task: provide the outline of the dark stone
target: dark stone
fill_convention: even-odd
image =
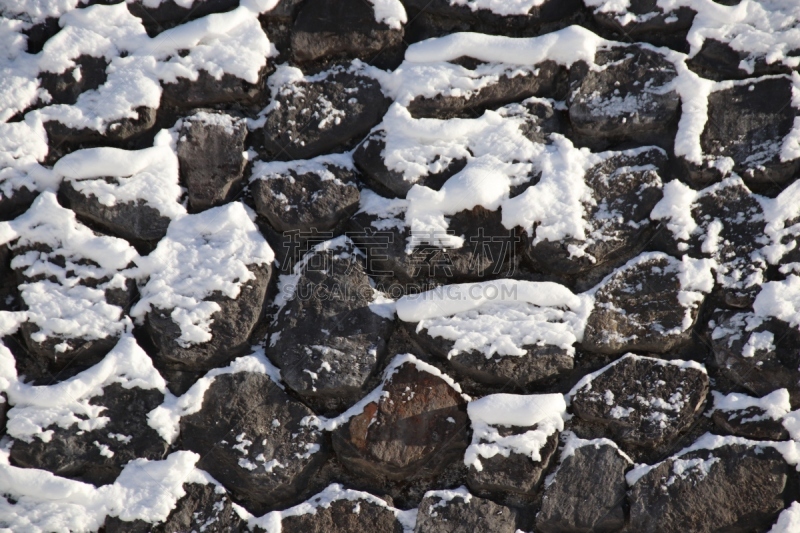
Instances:
[[[94,194],[85,195],[74,188],[73,181],[64,179],[58,192],[68,205],[75,213],[97,225],[110,233],[125,239],[135,244],[147,243],[151,244],[158,241],[165,235],[171,219],[163,215],[156,209],[148,205],[145,201],[140,199],[135,202],[117,202],[113,205],[109,206],[102,204]],[[119,183],[118,179],[113,177],[99,178],[110,183]]]
[[[223,113],[215,113],[199,112],[182,120],[182,124],[178,134],[177,149],[181,178],[188,190],[189,206],[195,213],[230,201],[232,196],[239,191],[246,162],[244,155],[247,127],[245,121]]]
[[[63,144],[74,145],[92,142],[115,142],[127,140],[153,127],[156,122],[157,109],[141,107],[134,110],[137,114],[137,118],[124,118],[113,121],[107,125],[104,132],[86,128],[77,129],[65,125],[55,120],[51,120],[44,123],[50,147],[57,147]]]
[[[594,148],[628,140],[643,144],[653,144],[670,150],[673,143],[680,109],[680,98],[675,90],[664,91],[677,76],[675,66],[659,53],[639,45],[615,46],[598,52],[594,60],[601,69],[593,70],[583,61],[570,68],[570,94],[568,99],[569,115],[572,126],[582,142]]]
[[[292,288],[285,287],[278,299],[285,301],[276,315],[267,352],[269,356],[281,369],[282,379],[310,405],[325,412],[344,410],[363,395],[362,388],[384,357],[388,338],[393,328],[393,320],[378,314],[369,307],[377,299],[365,270],[362,254],[349,239],[341,237],[322,245],[327,249],[311,250],[293,270],[297,276]]]
[[[95,57],[82,55],[75,59],[75,66],[67,68],[63,73],[55,73],[44,71],[39,73],[40,86],[48,92],[52,99],[48,104],[62,104],[71,105],[76,103],[80,94],[92,90],[96,89],[105,83],[107,79],[106,69],[109,61],[103,57]]]
[[[327,457],[325,439],[319,431],[302,422],[304,418],[313,416],[313,412],[302,404],[292,399],[265,375],[251,372],[218,375],[204,394],[202,409],[198,412],[181,418],[180,431],[183,447],[202,455],[197,467],[205,470],[228,489],[235,499],[257,515],[286,503],[304,489]]]
[[[304,233],[314,230],[323,231],[331,231],[337,228],[358,209],[360,197],[356,172],[351,169],[331,163],[322,163],[318,166],[306,167],[301,163],[295,167],[251,178],[250,189],[258,214],[266,218],[274,229],[280,232],[297,231]]]
[[[354,500],[346,499],[337,499],[326,504],[320,501],[321,494],[305,503],[313,506],[313,511],[293,516],[287,516],[281,519],[281,533],[403,533],[403,528],[401,524],[396,518],[392,509],[364,498]]]
[[[713,450],[698,450],[663,462],[643,476],[629,491],[631,530],[644,533],[674,533],[689,531],[700,533],[727,532],[766,531],[784,507],[784,493],[790,469],[779,452],[769,447],[749,447],[742,445],[727,445]]]
[[[625,520],[624,506],[627,488],[625,473],[632,465],[630,461],[622,455],[616,447],[609,444],[595,444],[588,442],[581,442],[579,447],[575,448],[570,456],[562,459],[551,482],[545,487],[543,497],[541,510],[537,516],[536,526],[538,531],[545,533],[571,533],[610,532],[619,530],[624,526]]]
[[[583,348],[589,351],[611,354],[639,351],[665,353],[690,342],[693,328],[687,327],[685,321],[688,315],[694,325],[702,299],[690,303],[680,297],[682,290],[680,278],[682,263],[667,255],[658,253],[648,253],[643,255],[617,270],[598,287],[595,294],[595,305],[588,319],[582,343]]]
[[[249,339],[263,313],[264,302],[272,268],[268,265],[258,266],[249,266],[256,278],[243,284],[237,297],[233,299],[216,291],[203,300],[218,303],[221,309],[214,313],[210,329],[212,337],[208,342],[183,346],[178,343],[181,333],[180,327],[171,317],[172,309],[166,310],[155,307],[147,313],[145,324],[146,331],[156,350],[154,357],[158,366],[181,370],[206,370],[225,365],[238,355],[240,355],[250,346]]]
[[[602,436],[607,436],[628,450],[645,450],[668,449],[701,413],[709,390],[708,374],[698,368],[651,358],[629,355],[619,360],[576,391],[572,397],[572,410],[577,418],[576,431],[581,430],[581,425],[602,427]]]
[[[389,59],[389,55],[397,55],[402,44],[403,32],[402,28],[393,29],[384,23],[376,21],[374,9],[371,3],[358,0],[339,0],[332,2],[325,0],[305,0],[297,16],[291,38],[292,58],[299,63],[330,59],[347,59],[358,58],[370,63]]]
[[[581,241],[574,238],[568,238],[557,241],[544,240],[534,244],[535,234],[530,238],[529,258],[541,269],[560,276],[575,276],[591,270],[602,270],[630,259],[642,249],[655,230],[648,215],[662,197],[662,175],[667,162],[667,156],[661,149],[653,148],[612,153],[609,157],[586,172],[584,179],[593,201],[582,204],[587,222],[587,240]],[[570,253],[576,248],[584,251],[585,255]]]
[[[444,96],[440,94],[432,98],[417,96],[407,106],[412,116],[416,118],[432,117],[444,119],[459,116],[475,117],[487,109],[493,109],[514,102],[519,102],[532,96],[543,97],[553,97],[566,92],[567,75],[565,69],[552,61],[546,61],[528,68],[509,67],[508,72],[497,76],[497,81],[473,93],[462,96]],[[470,70],[480,71],[480,63]]]
[[[266,159],[289,160],[308,159],[324,153],[346,149],[351,141],[362,138],[380,121],[391,103],[383,94],[379,82],[357,72],[350,72],[343,67],[336,67],[328,72],[325,79],[313,82],[303,81],[294,84],[281,86],[272,97],[275,105],[267,115],[263,130]]]
[[[12,220],[26,211],[37,197],[40,192],[30,189],[24,185],[18,189],[11,190],[10,195],[0,191],[0,221]]]
[[[721,311],[713,314],[713,321],[708,325],[711,331],[710,340],[715,362],[723,374],[733,381],[759,397],[766,395],[779,388],[787,388],[792,398],[792,405],[796,408],[800,402],[800,330],[776,318],[758,319],[751,313],[737,313],[729,311]],[[762,342],[755,342],[748,346],[749,340],[771,334],[771,340],[768,347]],[[757,324],[753,329],[748,328],[748,321]],[[748,356],[743,355],[748,348]]]
[[[593,11],[594,20],[602,27],[625,36],[632,40],[648,42],[660,46],[668,46],[683,52],[688,52],[688,46],[685,40],[696,14],[694,10],[686,6],[681,6],[665,12],[658,4],[657,0],[631,0],[624,13],[604,12],[598,8]]]
[[[210,533],[242,533],[249,531],[246,521],[241,519],[232,506],[232,502],[226,493],[217,492],[217,486],[210,484],[186,483],[183,487],[187,494],[178,500],[175,508],[163,523],[153,524],[139,520],[127,522],[115,517],[107,517],[104,525],[105,533],[171,533],[195,531],[200,531]]]
[[[273,68],[271,64],[260,70],[259,78],[255,83],[251,83],[232,74],[224,73],[219,79],[204,70],[200,70],[197,79],[193,80],[183,77],[178,78],[176,82],[168,82],[162,83],[164,101],[174,106],[185,109],[235,102],[247,104],[256,101],[260,97],[265,78],[272,72]]]
[[[110,419],[102,428],[89,431],[79,430],[77,424],[65,429],[55,424],[45,429],[53,432],[50,442],[45,442],[35,437],[29,442],[15,440],[10,452],[10,459],[16,466],[48,470],[56,475],[78,479],[98,486],[113,483],[126,464],[133,459],[142,458],[160,461],[166,454],[169,445],[148,425],[147,414],[163,402],[164,394],[157,390],[148,390],[137,388],[126,388],[120,384],[114,383],[104,388],[101,394],[90,399],[89,404],[105,407],[101,415]],[[101,447],[106,447],[114,455],[103,454]],[[125,441],[124,437],[130,437],[129,441]]]
[[[194,0],[191,6],[187,8],[180,6],[173,0],[164,0],[155,8],[147,7],[142,0],[133,0],[128,2],[128,10],[135,16],[140,18],[148,33],[152,37],[165,30],[186,22],[214,13],[231,11],[239,6],[239,0]]]
[[[452,491],[433,492],[424,497],[419,506],[419,512],[414,533],[461,533],[482,531],[496,533],[515,533],[518,516],[517,510],[496,503],[490,500],[479,498],[460,491],[454,495]]]
[[[772,419],[762,408],[752,406],[743,409],[735,410],[714,410],[712,416],[714,423],[726,433],[755,440],[788,440],[789,436],[788,432],[782,423],[782,419]]]
[[[526,496],[533,495],[540,486],[547,472],[555,460],[559,440],[558,433],[555,432],[548,436],[546,442],[539,450],[540,460],[536,461],[528,455],[512,452],[506,457],[499,453],[489,458],[479,457],[482,469],[478,470],[474,465],[469,465],[467,481],[470,488],[473,492],[490,497],[511,493]],[[538,429],[535,425],[528,427],[496,427],[502,436],[521,434]]]
[[[378,400],[367,404],[363,411],[333,432],[333,446],[340,462],[348,469],[368,478],[403,480],[434,476],[452,462],[461,459],[467,446],[467,425],[466,402],[462,396],[440,377],[418,369],[414,363],[408,362],[400,366],[383,384],[383,394]]]
[[[754,70],[750,73],[740,67],[741,61],[751,59],[751,53],[734,50],[729,44],[712,38],[706,38],[697,54],[687,60],[687,66],[705,78],[720,81],[735,79],[741,79],[779,74],[791,74],[791,69],[779,61],[768,64],[764,56],[757,56],[750,61]],[[792,55],[798,50],[790,51],[788,55]]]
[[[792,97],[792,81],[785,76],[740,84],[711,93],[708,98],[708,120],[700,138],[704,164],[699,165],[683,160],[692,184],[698,187],[717,181],[723,176],[723,171],[716,165],[727,166],[726,158],[730,158],[733,163],[731,170],[743,178],[748,187],[754,190],[767,190],[782,186],[791,180],[800,167],[800,160],[781,161],[780,154],[784,139],[792,130],[796,112],[790,104]]]

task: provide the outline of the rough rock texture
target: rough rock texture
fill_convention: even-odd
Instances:
[[[256,101],[261,94],[264,83],[263,81],[272,70],[265,68],[260,71],[259,79],[256,83],[252,83],[227,73],[221,75],[219,79],[205,70],[200,71],[195,81],[182,77],[173,83],[163,83],[164,92],[163,97],[164,101],[176,107],[185,108],[192,108],[241,102],[250,103]]]
[[[282,533],[403,533],[403,527],[397,520],[392,510],[367,500],[337,500],[326,506],[319,506],[314,509],[314,513],[303,514],[296,516],[286,516],[281,522]]]
[[[273,90],[273,106],[266,116],[266,121],[262,131],[266,159],[288,160],[307,159],[328,152],[341,149],[352,141],[359,139],[380,121],[391,102],[383,95],[378,81],[357,72],[350,72],[342,67],[335,67],[321,80],[289,83]]]
[[[189,205],[193,211],[200,211],[228,202],[240,187],[246,162],[244,154],[247,129],[245,121],[223,113],[214,113],[200,112],[184,119],[178,132],[177,151],[181,178],[188,191]]]
[[[783,142],[793,127],[796,111],[790,104],[792,85],[786,77],[780,77],[740,83],[711,93],[708,99],[708,120],[700,138],[703,155],[703,165],[686,163],[688,177],[694,185],[703,186],[718,180],[720,176],[732,170],[742,177],[747,185],[754,190],[774,189],[787,183],[794,175],[800,164],[796,160],[782,161],[780,155]]]
[[[304,418],[313,415],[312,411],[302,404],[292,399],[265,375],[249,372],[241,372],[217,376],[203,396],[203,408],[198,412],[181,418],[180,425],[181,439],[184,447],[202,455],[197,465],[208,472],[231,492],[233,498],[255,513],[262,513],[295,497],[302,490],[327,456],[325,440],[320,432],[302,423]]]
[[[434,476],[451,462],[460,459],[467,445],[467,417],[465,400],[442,378],[418,369],[413,363],[404,363],[383,385],[383,393],[377,401],[368,403],[363,411],[333,433],[333,446],[338,458],[347,468],[364,476],[397,480]]]
[[[54,431],[51,438],[47,443],[36,437],[29,441],[15,440],[10,453],[11,463],[20,466],[47,470],[58,475],[77,479],[97,485],[113,483],[126,463],[137,458],[155,460],[162,459],[166,454],[169,445],[147,424],[147,414],[163,402],[164,394],[156,390],[148,390],[137,388],[126,388],[119,384],[111,384],[103,389],[102,395],[90,399],[89,404],[104,407],[102,416],[110,418],[104,426],[93,430],[80,430],[77,424],[66,428],[55,425],[44,429]]]
[[[227,494],[219,491],[217,486],[210,483],[205,485],[194,483],[188,483],[183,486],[187,494],[179,499],[175,508],[164,522],[155,525],[141,520],[129,521],[123,521],[115,517],[108,517],[104,525],[106,533],[172,533],[182,531],[199,531],[211,533],[242,533],[249,530],[245,521],[237,513],[232,506],[232,502]]]
[[[149,107],[140,107],[135,110],[137,118],[127,118],[116,120],[108,124],[102,132],[93,129],[85,128],[78,129],[65,125],[60,122],[53,120],[44,123],[44,127],[47,133],[48,143],[53,150],[57,150],[62,144],[71,145],[78,145],[82,143],[88,143],[107,142],[116,143],[127,140],[152,128],[156,122],[157,110]]]
[[[493,501],[472,496],[465,491],[466,496],[462,496],[460,491],[456,497],[446,491],[442,493],[434,492],[426,495],[420,503],[416,526],[414,533],[457,533],[475,531],[490,531],[494,533],[515,533],[518,516],[517,510],[505,506],[499,505]]]
[[[601,26],[636,40],[640,40],[662,46],[669,46],[680,50],[685,47],[685,38],[695,16],[695,11],[686,5],[666,10],[662,8],[656,0],[631,0],[627,9],[628,14],[620,14],[598,8],[592,10],[595,21]]]
[[[637,351],[664,353],[684,344],[691,338],[691,326],[697,318],[699,302],[694,302],[687,308],[681,295],[682,290],[678,262],[668,256],[656,254],[647,256],[642,260],[633,260],[626,266],[617,270],[599,286],[595,294],[595,305],[588,319],[582,345],[587,350],[610,354]]]
[[[568,238],[557,241],[543,240],[535,243],[535,235],[530,237],[531,245],[527,252],[530,259],[540,268],[558,275],[577,275],[592,269],[607,270],[609,266],[619,264],[635,255],[648,240],[654,229],[648,215],[662,196],[661,188],[662,184],[661,175],[667,162],[666,153],[658,148],[649,148],[615,153],[587,171],[584,180],[590,191],[591,200],[584,203],[585,217],[590,226],[589,239],[582,241]]]
[[[581,430],[584,423],[588,426],[587,433],[592,426],[599,427],[602,434],[623,445],[626,450],[643,450],[668,449],[681,433],[688,428],[701,413],[709,388],[708,376],[699,365],[675,364],[656,359],[633,356],[626,356],[577,389],[572,397],[572,408],[577,418],[576,431]]]
[[[106,82],[107,77],[106,72],[108,62],[105,58],[83,55],[75,59],[75,66],[68,68],[62,73],[43,72],[39,75],[41,86],[50,95],[53,103],[64,104],[74,104],[82,93],[88,91],[96,89]]]
[[[784,507],[784,493],[790,469],[777,451],[770,448],[756,448],[739,445],[730,445],[713,450],[701,450],[664,461],[637,481],[629,493],[630,509],[630,527],[636,531],[664,533],[690,531],[702,532],[723,531],[765,531]]]
[[[251,178],[250,189],[258,214],[266,218],[275,231],[284,232],[292,231],[307,232],[314,230],[323,232],[333,230],[350,217],[358,208],[360,197],[358,187],[357,175],[354,169],[343,168],[334,164],[322,164],[321,168],[306,169],[300,166],[296,169],[290,168],[282,172],[275,172]]]
[[[639,45],[631,45],[598,51],[595,62],[601,67],[599,71],[592,70],[584,63],[573,67],[570,72],[569,118],[576,132],[586,139],[588,145],[601,147],[604,142],[611,143],[634,139],[638,143],[649,143],[668,148],[672,145],[680,108],[680,97],[669,85],[677,75],[675,66],[659,53]]]
[[[787,440],[789,435],[781,420],[776,420],[767,415],[763,409],[756,407],[750,407],[745,409],[730,411],[715,410],[712,415],[713,421],[723,432],[755,440]]]
[[[342,411],[363,395],[362,388],[385,356],[387,339],[393,328],[392,319],[375,307],[382,296],[375,292],[366,273],[362,254],[348,239],[341,238],[321,245],[322,249],[310,251],[295,268],[294,278],[286,282],[285,304],[278,313],[270,336],[268,355],[281,370],[282,378],[288,386],[316,408],[324,412]]]
[[[763,56],[759,56],[753,61],[748,62],[752,69],[751,73],[741,67],[748,58],[748,54],[733,49],[729,44],[713,38],[706,38],[701,48],[686,64],[704,78],[720,81],[764,76],[778,74],[787,74],[791,72],[787,66],[780,62],[768,64]]]
[[[584,441],[574,450],[570,456],[562,459],[551,482],[544,489],[542,508],[537,516],[536,523],[537,530],[547,533],[611,532],[621,529],[625,522],[624,505],[627,487],[625,473],[632,466],[629,460],[621,455],[616,447],[606,442],[594,443]]]
[[[370,63],[376,63],[381,65],[394,63],[403,37],[402,27],[392,28],[388,24],[377,21],[372,3],[359,0],[343,0],[329,3],[325,0],[308,0],[302,6],[297,16],[292,33],[291,46],[293,59],[300,63],[325,59],[348,58],[358,58]]]

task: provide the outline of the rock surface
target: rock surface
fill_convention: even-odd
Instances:
[[[427,494],[420,504],[416,525],[414,533],[457,533],[463,531],[490,531],[498,533],[513,533],[518,530],[516,526],[518,517],[515,509],[499,505],[492,501],[472,496],[464,487],[455,491],[434,491]]]

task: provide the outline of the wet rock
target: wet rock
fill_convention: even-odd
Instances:
[[[239,0],[193,0],[189,6],[185,7],[186,2],[177,2],[173,0],[163,0],[153,7],[154,2],[149,2],[145,0],[131,0],[128,4],[129,11],[135,16],[140,18],[150,36],[154,36],[163,31],[185,22],[206,16],[210,14],[230,11],[239,6]]]
[[[103,57],[94,57],[86,55],[82,55],[74,60],[75,65],[60,73],[46,72],[40,72],[39,76],[41,88],[47,91],[51,99],[47,104],[75,104],[80,94],[90,90],[96,89],[105,83],[107,78],[106,71],[108,60]]]
[[[710,340],[715,362],[723,373],[732,380],[757,396],[763,396],[779,388],[787,388],[793,398],[792,404],[797,406],[798,400],[800,374],[797,369],[800,368],[800,352],[797,348],[800,344],[800,331],[779,319],[757,317],[752,313],[739,313],[728,311],[722,311],[714,314],[709,327],[711,331]]]
[[[769,447],[751,447],[743,445],[725,445],[712,450],[701,449],[664,461],[642,476],[629,491],[631,529],[645,533],[653,532],[666,533],[692,530],[700,533],[718,531],[764,531],[770,526],[784,506],[784,493],[790,469],[779,452]]]
[[[701,413],[709,388],[709,380],[704,368],[696,362],[668,361],[628,354],[595,374],[586,375],[573,390],[571,403],[574,414],[579,419],[575,430],[581,434],[581,425],[600,427],[602,436],[607,436],[629,451],[667,450]]]
[[[748,187],[754,190],[773,189],[784,185],[794,176],[800,165],[799,160],[782,161],[781,154],[784,139],[792,130],[796,112],[792,105],[786,105],[792,98],[792,83],[787,77],[781,77],[735,84],[731,87],[712,92],[708,98],[708,120],[700,138],[703,162],[699,165],[686,161],[685,165],[694,186],[705,186],[716,181],[733,171],[743,178]]]
[[[565,69],[552,61],[545,61],[540,64],[529,67],[514,66],[477,62],[469,68],[465,67],[469,71],[466,75],[471,78],[490,77],[497,80],[476,91],[457,90],[457,95],[448,95],[438,94],[434,97],[417,96],[408,103],[408,109],[415,118],[423,117],[444,119],[459,116],[479,116],[485,109],[492,109],[514,102],[519,102],[530,97],[554,97],[566,91],[567,78]]]
[[[515,533],[518,516],[517,510],[496,503],[490,500],[479,498],[472,495],[462,486],[460,489],[428,492],[420,503],[416,526],[413,533],[457,533],[471,531],[490,531],[494,533]]]
[[[250,190],[258,213],[267,219],[272,227],[279,232],[297,231],[307,233],[313,230],[331,231],[337,228],[359,208],[359,196],[357,174],[349,158],[323,157],[308,161],[302,161],[286,164],[256,164],[250,179]]]
[[[714,405],[712,416],[714,423],[726,433],[756,440],[785,440],[789,439],[789,433],[783,423],[783,416],[791,411],[790,396],[786,389],[779,389],[762,398],[756,398],[742,394],[734,393],[726,395],[713,391]]]
[[[439,191],[447,180],[465,168],[467,161],[462,158],[453,159],[440,170],[426,173],[414,180],[405,180],[403,172],[387,168],[384,156],[387,132],[382,128],[378,128],[369,134],[358,146],[353,155],[354,162],[363,173],[363,177],[376,192],[385,196],[404,198],[413,185],[417,184]],[[561,116],[549,101],[536,98],[530,98],[520,103],[508,105],[498,110],[501,115],[522,118],[520,129],[524,136],[534,142],[547,143],[551,133],[560,133],[563,129]]]
[[[666,90],[677,75],[676,67],[659,53],[639,45],[628,45],[599,50],[594,60],[600,70],[593,70],[585,63],[575,64],[570,71],[569,118],[581,141],[595,148],[601,147],[606,143],[614,143],[629,140],[644,144],[653,144],[669,149],[673,144],[679,112],[680,98],[675,90]]]
[[[291,160],[308,159],[324,153],[345,150],[353,140],[362,138],[380,121],[391,103],[383,94],[379,82],[353,69],[339,66],[309,79],[290,81],[272,88],[273,102],[268,109],[263,135],[266,160]],[[293,67],[284,67],[275,74],[287,75],[285,70]]]
[[[451,462],[460,459],[467,445],[467,426],[466,401],[452,384],[436,373],[434,368],[420,362],[411,356],[400,356],[388,369],[382,387],[382,394],[365,405],[362,411],[332,433],[333,446],[339,460],[347,469],[369,478],[387,478],[391,480],[433,477]]]
[[[667,155],[660,149],[653,147],[622,152],[609,152],[605,160],[589,169],[584,178],[592,200],[583,203],[587,225],[587,239],[583,241],[571,238],[554,241],[545,240],[535,243],[535,235],[530,237],[530,247],[527,252],[529,258],[542,269],[557,275],[575,276],[591,270],[603,271],[611,265],[618,264],[629,259],[639,251],[653,233],[654,228],[649,218],[651,212],[662,196],[662,175],[667,162]]]
[[[467,481],[471,491],[482,496],[495,498],[512,494],[527,496],[534,494],[555,459],[559,433],[563,428],[563,420],[566,414],[566,407],[563,396],[559,394],[529,395],[494,394],[469,403],[468,411],[473,432],[472,441],[464,456],[464,462],[468,467]]]
[[[130,323],[124,314],[131,304],[135,291],[135,282],[125,271],[136,254],[135,250],[123,240],[98,234],[76,221],[74,213],[61,207],[52,192],[41,194],[26,213],[14,221],[15,227],[26,238],[10,242],[9,248],[13,257],[11,263],[22,309],[27,312],[27,319],[19,328],[29,356],[41,363],[40,374],[29,374],[29,378],[53,378],[47,370],[56,371],[70,365],[85,368],[100,360],[115,344]]]
[[[612,354],[633,351],[664,353],[686,344],[690,339],[700,304],[713,285],[713,280],[708,264],[702,262],[694,263],[686,259],[682,262],[662,253],[645,253],[630,261],[607,278],[595,290],[595,304],[586,325],[582,346],[589,351]]]
[[[104,526],[106,533],[169,533],[181,531],[200,531],[212,533],[242,533],[248,530],[247,524],[236,512],[229,497],[224,491],[220,492],[217,486],[213,484],[188,483],[183,486],[187,494],[178,500],[175,508],[164,522],[156,524],[149,523],[141,520],[127,522],[115,517],[107,517]]]
[[[194,211],[201,211],[228,201],[239,191],[246,162],[244,154],[247,129],[245,120],[220,112],[205,112],[201,111],[183,119],[178,133],[177,150],[182,181],[188,190],[189,206]]]
[[[341,485],[333,484],[300,506],[284,511],[280,519],[281,531],[285,533],[401,533],[405,531],[402,524],[397,517],[398,511],[383,500],[366,493],[345,489]],[[263,533],[264,530],[257,527],[255,531]]]
[[[388,338],[393,328],[393,312],[382,303],[384,297],[373,289],[365,270],[363,255],[346,236],[316,245],[294,268],[293,278],[284,281],[277,299],[280,307],[273,325],[267,354],[281,370],[284,382],[314,407],[325,412],[344,410],[364,394],[361,390],[384,357]]]
[[[181,439],[184,447],[201,455],[198,467],[204,469],[229,490],[235,499],[256,514],[285,503],[296,496],[304,488],[326,458],[324,437],[320,432],[302,423],[304,418],[314,414],[311,410],[291,398],[265,375],[251,372],[217,375],[204,394],[202,408],[199,412],[181,418],[180,427]]]
[[[591,441],[578,439],[573,436],[566,444],[561,456],[561,462],[544,490],[541,510],[537,516],[536,529],[545,533],[574,533],[594,531],[616,531],[622,528],[625,522],[624,506],[627,488],[625,473],[633,466],[631,461],[609,440]]]
[[[292,33],[291,42],[292,56],[295,61],[301,63],[329,59],[347,59],[356,58],[383,66],[387,63],[399,63],[395,57],[400,51],[403,35],[402,20],[377,21],[375,8],[371,3],[358,0],[342,0],[335,2],[328,2],[324,0],[308,0],[302,6],[296,18]]]
[[[47,433],[31,438],[30,442],[15,440],[10,453],[11,463],[22,467],[43,469],[58,475],[77,479],[96,485],[104,485],[114,481],[128,462],[137,458],[156,460],[161,459],[166,455],[168,445],[148,424],[147,414],[163,402],[165,394],[155,389],[127,388],[120,384],[114,383],[103,388],[101,393],[89,399],[88,404],[93,407],[78,416],[77,420],[87,420],[85,427],[79,422],[66,428],[56,424],[43,428]],[[29,416],[28,411],[36,407],[24,407],[20,410],[15,408],[10,411],[11,425],[15,424],[15,418],[25,419]],[[100,416],[110,419],[105,423],[93,428],[97,420],[89,419],[92,409],[100,411]]]

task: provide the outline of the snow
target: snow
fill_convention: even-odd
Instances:
[[[714,402],[713,410],[728,411],[738,411],[750,408],[756,408],[763,412],[763,414],[757,414],[742,421],[743,422],[753,422],[769,418],[775,420],[780,420],[791,411],[790,398],[789,393],[787,389],[779,389],[761,398],[752,397],[745,394],[737,393],[731,393],[724,395],[716,391],[712,391]]]
[[[550,282],[533,282],[504,279],[485,282],[442,286],[427,292],[403,296],[396,304],[399,319],[408,322],[418,322],[417,331],[425,329],[430,336],[455,341],[449,356],[471,351],[483,352],[487,359],[495,355],[523,356],[527,354],[526,346],[556,345],[574,354],[573,344],[580,341],[592,306],[591,298],[574,294],[562,285]]]
[[[90,404],[91,398],[102,395],[104,388],[114,383],[119,383],[125,388],[155,389],[166,392],[166,382],[155,369],[149,357],[137,344],[132,336],[124,336],[102,361],[75,376],[57,384],[46,386],[35,386],[13,381],[5,390],[12,408],[8,413],[7,433],[12,437],[29,442],[36,438],[49,443],[54,432],[46,428],[54,426],[67,428],[77,424],[79,430],[90,431],[103,428],[109,419],[103,415],[104,407]]]
[[[289,175],[293,172],[298,175],[313,174],[319,177],[322,181],[333,180],[341,183],[327,167],[332,166],[353,171],[355,170],[351,153],[344,154],[334,154],[319,156],[309,160],[298,160],[286,162],[280,161],[272,161],[268,162],[258,161],[254,162],[250,181],[261,180],[267,180]]]
[[[465,452],[464,464],[472,467],[479,471],[483,469],[481,458],[489,459],[499,454],[507,458],[512,453],[528,456],[534,461],[541,461],[541,450],[551,435],[564,429],[564,421],[566,417],[566,404],[563,396],[559,394],[528,395],[494,394],[469,403],[467,409],[471,421],[473,433],[472,442]],[[535,427],[521,434],[502,436],[496,426]]]
[[[254,223],[255,215],[239,201],[174,220],[154,251],[147,256],[136,258],[135,275],[147,281],[140,284],[141,299],[131,309],[131,316],[140,321],[154,308],[168,311],[174,322],[179,325],[181,332],[178,343],[183,346],[208,342],[212,337],[210,329],[214,313],[221,309],[218,303],[203,300],[216,291],[232,299],[237,297],[243,285],[256,277],[249,267],[272,264],[274,253]]]
[[[266,357],[262,348],[254,346],[252,355],[239,357],[227,366],[211,370],[204,376],[196,381],[183,395],[176,397],[167,391],[163,403],[148,414],[148,425],[158,432],[165,441],[173,443],[180,432],[180,418],[199,412],[202,407],[204,396],[206,392],[218,376],[243,372],[267,374],[274,383],[282,388],[279,371]]]
[[[384,24],[395,30],[400,30],[407,21],[407,15],[404,7],[400,0],[369,0],[373,7],[376,22]]]
[[[109,147],[92,148],[75,151],[63,157],[54,165],[53,170],[60,177],[72,182],[72,187],[85,196],[94,195],[102,205],[113,206],[119,203],[137,203],[140,199],[146,205],[155,209],[163,216],[173,219],[186,214],[186,210],[179,201],[183,193],[179,183],[178,157],[167,143],[158,145],[140,150],[126,150]],[[168,136],[161,136],[160,140],[165,143]],[[115,177],[113,181],[106,181],[104,177]]]
[[[792,533],[800,530],[800,503],[796,502],[792,502],[790,506],[783,510],[778,517],[777,521],[769,531],[768,533]]]
[[[450,5],[456,5],[467,6],[473,11],[484,10],[488,10],[497,15],[503,16],[518,15],[526,15],[535,7],[541,6],[545,0],[450,0]]]
[[[24,187],[31,191],[54,190],[58,187],[59,181],[52,172],[39,164],[48,154],[47,136],[41,122],[32,118],[22,122],[0,123],[0,196],[11,197],[15,191]]]
[[[119,335],[130,326],[130,322],[123,314],[122,308],[106,302],[105,289],[124,289],[126,282],[131,276],[124,270],[139,254],[125,241],[118,238],[98,235],[77,221],[73,212],[60,206],[53,192],[43,192],[26,213],[11,222],[0,222],[0,245],[8,241],[11,249],[19,251],[12,261],[12,268],[19,270],[29,279],[45,274],[45,278],[20,284],[19,289],[26,306],[25,318],[39,328],[31,337],[38,343],[52,337],[67,339],[100,339]],[[47,247],[46,252],[28,248],[38,245]],[[66,260],[62,267],[60,258]],[[84,264],[87,259],[94,264]]]
[[[333,483],[305,502],[281,511],[273,511],[260,517],[249,520],[248,524],[251,529],[257,526],[264,529],[268,533],[282,533],[282,520],[291,517],[316,514],[319,509],[328,509],[334,502],[343,501],[355,502],[354,509],[360,509],[360,502],[366,502],[386,509],[393,513],[403,528],[405,533],[409,533],[413,531],[416,520],[416,510],[408,511],[402,511],[391,506],[381,499],[366,492],[348,489],[339,484]]]

